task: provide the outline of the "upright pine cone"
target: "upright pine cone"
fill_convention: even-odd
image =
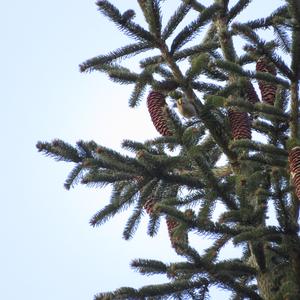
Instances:
[[[169,217],[166,217],[166,221],[168,232],[172,247],[175,249],[176,253],[180,254],[181,252],[180,248],[178,247],[177,243],[182,243],[187,244],[188,242],[188,235],[186,231],[184,231],[174,234],[174,230],[181,224],[173,218]]]
[[[161,135],[166,136],[170,136],[173,134],[172,133],[169,129],[167,123],[167,118],[166,107],[167,107],[164,95],[160,93],[155,91],[151,91],[148,96],[147,99],[147,104],[148,110],[150,114],[151,119],[156,129]]]
[[[289,161],[290,172],[292,180],[293,183],[295,187],[295,191],[298,198],[300,201],[300,147],[298,146],[289,151],[288,159]]]
[[[251,134],[250,119],[247,113],[245,112],[238,111],[233,109],[229,109],[228,111],[228,115],[231,129],[232,135],[235,140],[240,139],[251,139]]]
[[[275,98],[277,87],[276,85],[272,83],[259,80],[258,82],[261,93],[262,99],[262,101],[267,103],[271,105],[274,105]],[[260,57],[262,58],[259,58],[256,64],[256,71],[263,72],[271,74],[275,76],[276,74],[276,70],[274,66],[268,62],[266,58],[264,57]]]
[[[148,197],[150,198],[145,202],[144,206],[143,206],[145,210],[147,213],[147,214],[151,215],[153,213],[154,209],[154,205],[156,204],[156,200],[152,197]]]

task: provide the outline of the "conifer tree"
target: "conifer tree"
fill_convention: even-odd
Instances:
[[[96,4],[99,11],[134,41],[109,53],[91,58],[80,65],[81,72],[101,71],[107,74],[111,80],[121,84],[132,84],[134,88],[129,100],[129,106],[147,105],[153,123],[158,132],[155,139],[143,141],[123,140],[122,147],[133,155],[126,155],[102,146],[93,141],[80,141],[74,146],[57,139],[50,142],[37,142],[38,150],[57,160],[76,163],[64,184],[67,189],[78,183],[100,186],[110,184],[112,188],[110,203],[94,215],[90,222],[92,226],[99,226],[126,208],[133,212],[122,233],[126,240],[132,237],[144,213],[149,215],[148,235],[153,236],[157,233],[161,221],[166,222],[172,247],[183,261],[170,263],[147,259],[135,259],[130,265],[144,275],[165,274],[169,280],[164,284],[144,286],[138,289],[123,287],[111,292],[100,292],[94,300],[115,299],[207,299],[211,285],[218,285],[232,293],[232,299],[275,300],[300,300],[300,249],[299,226],[300,182],[299,91],[300,67],[300,0],[283,0],[281,6],[265,12],[264,18],[239,22],[239,14],[245,10],[252,0],[210,0],[210,6],[199,0],[182,0],[169,19],[164,20],[164,0],[138,0],[139,11],[130,10],[122,12],[108,0],[99,0]],[[213,237],[214,243],[203,252],[191,246],[188,236],[195,234]],[[219,252],[230,242],[243,248],[243,255],[234,259],[220,259]],[[122,66],[121,62],[136,55],[142,56],[139,69],[132,70]],[[193,116],[189,119],[181,116],[172,103],[193,109]],[[216,221],[211,218],[217,203],[223,203],[224,209]],[[147,25],[143,27],[134,20],[136,13],[142,13]],[[270,207],[275,207],[274,224],[270,225],[267,221]],[[268,40],[263,37],[262,30],[268,30],[274,35]],[[236,37],[243,41],[242,50],[237,50]],[[152,49],[160,51],[153,55]]]

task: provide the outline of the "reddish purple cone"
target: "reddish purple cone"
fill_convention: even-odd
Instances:
[[[251,139],[251,134],[250,119],[247,113],[245,112],[238,111],[233,109],[229,109],[228,112],[228,116],[230,124],[231,130],[232,135],[234,140],[241,139]]]
[[[277,87],[275,84],[269,82],[261,81],[263,80],[258,80],[259,87],[261,92],[262,100],[262,101],[271,105],[274,105]],[[264,57],[260,57],[256,64],[256,71],[261,72],[263,72],[271,74],[275,76],[276,74],[276,70],[274,66],[268,62],[266,58]]]
[[[246,88],[246,100],[251,103],[254,104],[258,102],[260,102],[259,98],[255,90],[255,89],[250,81],[248,81]]]
[[[295,192],[297,196],[297,197],[300,201],[300,147],[298,146],[289,151],[289,155],[288,156],[290,172],[292,181],[295,187]]]
[[[161,135],[166,136],[171,136],[172,134],[171,130],[169,130],[167,123],[167,116],[165,111],[164,110],[166,106],[165,96],[164,95],[160,93],[155,91],[151,91],[148,96],[147,99],[147,104],[148,110],[150,114],[151,119],[156,129]]]
[[[178,246],[176,245],[178,242],[183,243],[188,243],[188,235],[186,231],[180,233],[182,234],[174,236],[174,230],[180,225],[178,221],[171,217],[166,217],[166,221],[168,232],[172,247],[174,248],[177,253],[179,253],[181,252]]]
[[[156,203],[155,199],[153,197],[149,197],[149,199],[145,202],[144,206],[143,206],[145,210],[147,213],[147,214],[151,215],[152,214],[154,210],[154,206]]]

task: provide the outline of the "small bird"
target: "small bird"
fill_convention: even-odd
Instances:
[[[197,115],[196,110],[192,102],[191,102],[187,99],[184,96],[183,98],[179,98],[176,102],[177,107],[180,114],[186,118],[191,118]]]

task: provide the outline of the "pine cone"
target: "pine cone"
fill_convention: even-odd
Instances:
[[[166,136],[170,136],[173,134],[172,133],[169,129],[167,123],[167,114],[165,110],[166,106],[165,96],[164,95],[160,93],[155,91],[151,91],[148,96],[147,101],[148,110],[150,114],[151,119],[156,129],[161,135]]]
[[[275,98],[277,87],[276,85],[272,83],[259,80],[258,82],[261,93],[262,99],[262,101],[267,103],[271,105],[274,105]],[[260,57],[256,64],[256,71],[263,72],[271,74],[275,76],[276,74],[276,70],[274,66],[267,61],[265,57]]]
[[[300,147],[298,146],[290,150],[288,158],[289,162],[290,172],[292,180],[293,183],[295,187],[295,191],[298,198],[300,201]]]
[[[166,217],[166,222],[170,240],[171,242],[172,247],[175,249],[176,253],[180,254],[181,252],[180,248],[178,247],[177,243],[182,243],[187,244],[188,242],[188,235],[185,231],[183,232],[177,233],[175,237],[174,232],[174,230],[181,224],[173,218],[169,217]]]
[[[260,102],[260,101],[255,89],[252,84],[251,81],[248,81],[246,87],[245,96],[247,101],[253,104]],[[257,114],[255,113],[249,113],[249,117],[251,124],[253,120],[257,118]]]
[[[240,139],[251,139],[251,133],[250,120],[248,114],[245,112],[238,111],[233,109],[229,109],[228,111],[228,115],[231,129],[232,135],[235,140]]]
[[[170,217],[167,217],[166,220],[167,227],[170,238],[171,236],[173,231],[179,224],[176,220]]]
[[[248,81],[246,88],[246,97],[247,101],[253,104],[258,103],[256,102],[260,102],[259,98],[255,90],[255,89],[252,84],[251,81]]]
[[[154,209],[154,205],[156,204],[156,200],[152,197],[148,197],[150,198],[145,202],[144,206],[143,206],[145,210],[147,213],[147,214],[151,215],[153,213]]]

